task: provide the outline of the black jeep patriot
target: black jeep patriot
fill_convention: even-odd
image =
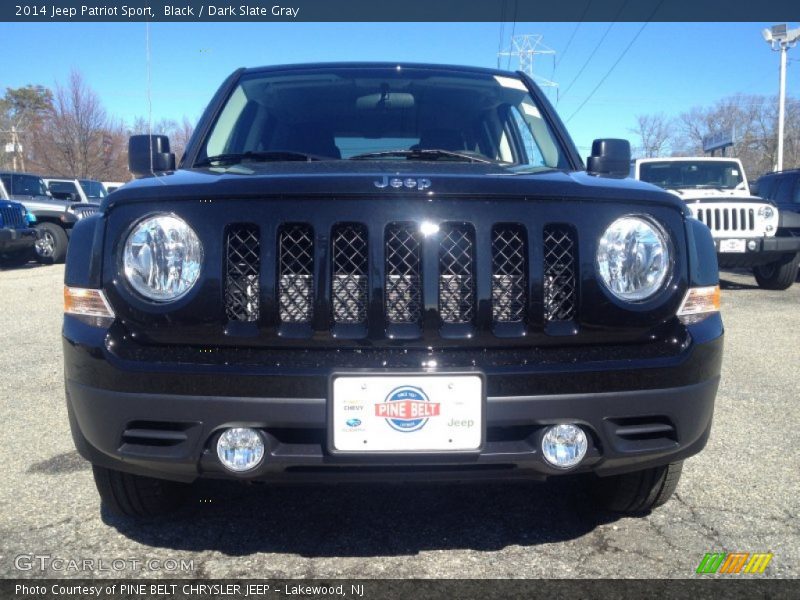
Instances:
[[[140,178],[104,199],[100,212],[76,224],[67,258],[63,336],[67,403],[75,445],[92,466],[102,500],[109,509],[136,517],[174,509],[197,477],[274,481],[301,480],[539,478],[585,472],[607,508],[638,513],[662,504],[675,490],[684,460],[703,449],[709,435],[723,349],[715,249],[710,233],[674,195],[626,177],[631,149],[623,140],[596,140],[586,168],[553,108],[532,81],[522,74],[474,68],[404,64],[314,64],[237,70],[225,81],[206,110],[177,168],[164,136],[135,136],[130,143],[130,167]]]

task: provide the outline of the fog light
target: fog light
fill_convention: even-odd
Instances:
[[[749,240],[747,246],[749,250],[754,251],[757,249],[757,242],[754,240]]]
[[[231,471],[242,472],[250,470],[258,466],[263,458],[265,449],[263,439],[259,432],[250,428],[232,428],[225,431],[220,437],[217,443],[217,454],[223,465]]]
[[[559,468],[570,468],[580,463],[586,453],[588,444],[586,435],[580,427],[570,424],[563,424],[550,427],[543,437],[542,442],[543,455],[547,462]]]

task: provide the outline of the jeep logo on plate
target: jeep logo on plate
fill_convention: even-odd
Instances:
[[[373,182],[376,188],[383,189],[389,187],[397,189],[401,189],[402,188],[424,190],[430,188],[432,184],[429,178],[397,177],[382,176],[382,178]]]

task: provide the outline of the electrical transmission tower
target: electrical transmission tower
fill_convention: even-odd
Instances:
[[[539,86],[544,87],[558,87],[558,83],[534,73],[534,60],[536,56],[545,55],[550,55],[554,56],[556,52],[552,49],[545,45],[542,41],[543,36],[539,34],[526,34],[512,36],[511,47],[509,50],[498,53],[498,69],[500,66],[501,57],[518,57],[519,63],[518,69],[525,73],[536,81]]]

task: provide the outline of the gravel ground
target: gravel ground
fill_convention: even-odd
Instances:
[[[571,479],[547,483],[460,486],[252,487],[212,483],[198,485],[191,505],[169,520],[136,525],[101,513],[89,466],[73,451],[63,396],[60,331],[63,267],[30,266],[0,273],[0,401],[2,484],[0,488],[0,577],[61,576],[329,577],[490,577],[690,577],[706,551],[774,552],[775,556],[764,577],[800,576],[800,410],[798,376],[800,361],[800,283],[784,293],[758,290],[749,274],[723,273],[723,307],[727,334],[723,376],[710,443],[705,451],[687,462],[676,496],[666,505],[644,518],[623,518],[585,508],[583,487]],[[103,560],[106,569],[90,573],[48,569],[16,570],[14,557],[32,554],[72,560]],[[192,560],[194,569],[176,573],[154,563],[154,571],[133,567],[131,561]],[[112,559],[128,561],[123,571],[113,571]]]

